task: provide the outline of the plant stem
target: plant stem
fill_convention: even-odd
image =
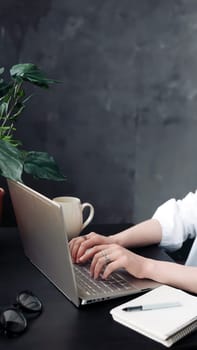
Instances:
[[[18,93],[20,90],[22,86],[22,82],[18,83],[19,82],[14,81],[12,88],[11,88],[14,92],[12,99],[11,98],[9,102],[10,105],[11,101],[13,98],[13,103],[4,119],[1,125],[1,129],[2,128],[6,125],[10,118],[14,109],[19,101],[21,97]],[[5,131],[4,135],[6,136],[10,136],[13,129],[14,123],[10,121],[11,124],[10,125],[9,129],[7,133]],[[1,134],[4,132],[1,132],[0,135],[0,137],[4,136]]]

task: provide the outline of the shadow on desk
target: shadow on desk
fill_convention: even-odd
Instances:
[[[131,297],[121,298],[90,305],[78,309],[70,302],[66,298],[55,286],[34,267],[24,255],[16,228],[0,228],[0,274],[1,278],[0,299],[2,305],[8,305],[14,303],[16,294],[23,289],[30,289],[40,298],[43,303],[44,309],[43,313],[36,319],[29,322],[29,327],[26,333],[15,339],[8,339],[0,335],[0,349],[19,350],[33,349],[40,350],[46,349],[49,350],[84,350],[110,350],[108,349],[119,350],[144,349],[148,350],[165,349],[162,345],[155,342],[113,321],[109,311],[117,305],[127,300],[131,299]],[[195,332],[173,346],[173,349],[195,349],[197,342],[197,336]],[[100,225],[98,232],[109,234],[119,231],[121,228],[115,225],[106,227]]]

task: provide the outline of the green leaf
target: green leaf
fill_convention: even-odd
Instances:
[[[21,178],[23,170],[23,161],[21,155],[21,151],[20,151],[15,147],[8,142],[4,141],[5,140],[0,140],[0,174],[6,178],[12,179],[13,180],[22,182],[22,178]]]
[[[25,172],[33,175],[33,177],[38,178],[51,180],[62,181],[66,179],[65,177],[60,171],[53,157],[49,155],[45,152],[41,152],[29,151],[31,152],[27,152],[25,157],[24,164],[24,170]]]
[[[16,148],[17,147],[22,145],[21,141],[15,139],[14,140],[12,135],[11,135],[6,135],[0,138],[5,141],[10,143],[12,146]]]
[[[9,102],[4,102],[0,103],[0,118],[4,118],[6,115],[8,110],[9,104]]]
[[[0,67],[0,75],[3,74],[4,70],[5,70],[4,67]],[[3,85],[4,84],[4,80],[2,77],[0,80],[0,85]]]
[[[10,73],[13,78],[19,78],[23,80],[28,81],[32,83],[41,87],[48,88],[49,86],[49,84],[55,83],[59,82],[58,81],[46,78],[45,74],[35,65],[30,63],[25,63],[23,64],[19,64],[15,65],[10,69]]]
[[[8,131],[10,128],[10,126],[2,126],[1,125],[0,130],[4,131]]]

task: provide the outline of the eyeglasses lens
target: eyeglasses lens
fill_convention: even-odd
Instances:
[[[42,304],[40,300],[34,295],[30,292],[22,292],[18,295],[17,300],[17,302],[27,311],[34,312],[38,312],[42,310]]]
[[[25,318],[22,313],[17,310],[12,309],[8,309],[4,311],[3,311],[0,316],[0,326],[4,332],[8,334],[12,334],[12,335],[21,333],[25,330],[27,326],[27,322]]]

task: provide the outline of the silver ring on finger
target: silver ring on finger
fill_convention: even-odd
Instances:
[[[105,251],[102,251],[102,256],[104,257],[105,261],[105,263],[106,265],[110,263],[111,261],[108,255]]]

